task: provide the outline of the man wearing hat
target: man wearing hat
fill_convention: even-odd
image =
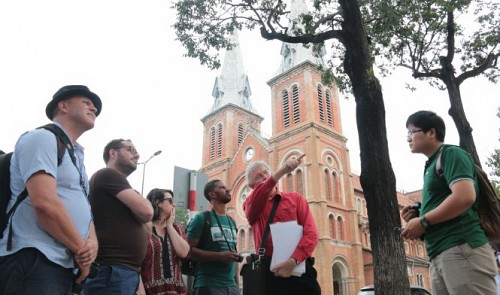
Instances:
[[[80,274],[76,280],[78,284],[88,275],[91,263],[95,258],[98,246],[89,203],[87,199],[88,179],[83,161],[83,147],[77,143],[77,139],[85,132],[93,128],[96,117],[100,114],[102,107],[101,99],[84,85],[68,85],[58,90],[46,107],[46,115],[55,125],[61,129],[70,141],[60,163],[58,163],[57,137],[52,132],[41,128],[27,132],[21,136],[16,144],[10,167],[12,196],[9,204],[9,208],[13,205],[19,194],[26,188],[29,195],[17,208],[10,221],[12,229],[12,245],[8,251],[6,233],[9,227],[4,231],[4,238],[0,240],[0,294],[71,294],[72,284],[75,279],[74,268],[79,268]],[[70,157],[69,150],[73,150],[74,158]]]

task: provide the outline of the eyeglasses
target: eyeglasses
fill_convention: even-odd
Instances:
[[[123,149],[125,149],[133,155],[139,154],[138,153],[138,152],[134,147],[130,146],[120,146],[115,149],[125,148]]]
[[[159,202],[160,203],[165,202],[163,201],[167,201],[171,204],[173,204],[174,203],[172,198],[162,198],[164,199],[160,199]]]
[[[411,137],[412,136],[416,133],[419,132],[423,132],[423,131],[422,129],[419,129],[415,130],[408,130],[407,137]]]

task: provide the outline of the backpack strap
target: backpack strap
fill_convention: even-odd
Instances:
[[[71,141],[66,134],[60,127],[55,124],[51,123],[52,124],[47,124],[43,126],[38,127],[37,129],[43,129],[47,130],[51,132],[55,135],[57,139],[58,161],[58,167],[62,163],[62,159],[64,155],[65,149],[67,149],[73,164],[76,166],[76,158],[73,145]]]
[[[265,246],[266,246],[270,230],[270,224],[273,220],[281,197],[275,195],[275,199],[269,217],[267,221],[266,227],[262,237],[260,248],[258,250],[259,260],[265,253]]]
[[[74,150],[73,146],[71,142],[67,136],[61,128],[54,124],[49,124],[36,128],[39,129],[45,129],[52,132],[56,136],[57,142],[57,166],[60,166],[66,149],[69,151],[73,163],[76,167],[76,158],[74,155]],[[9,225],[7,243],[7,251],[10,251],[12,248],[12,237],[13,233],[12,224],[12,219],[13,215],[17,208],[28,196],[28,192],[26,188],[17,196],[15,204],[8,211],[6,216],[6,220],[10,221]],[[10,158],[9,161],[10,164]]]
[[[436,173],[438,176],[442,176],[443,175],[442,162],[442,155],[445,149],[444,145],[443,144],[440,148],[440,150],[437,157],[435,168]]]

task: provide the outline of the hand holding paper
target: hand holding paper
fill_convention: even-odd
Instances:
[[[270,225],[271,233],[273,241],[273,254],[271,262],[271,269],[288,260],[291,256],[295,250],[303,234],[303,227],[295,221],[289,221],[291,222],[275,223]],[[292,275],[297,276],[301,276],[305,271],[305,261],[295,267]]]

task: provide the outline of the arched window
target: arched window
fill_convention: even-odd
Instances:
[[[332,214],[328,216],[329,220],[329,233],[331,238],[334,239],[335,239],[335,219],[333,215]]]
[[[302,170],[298,169],[299,170],[296,170],[297,190],[297,192],[303,195],[304,195],[304,190],[303,183],[304,183]]]
[[[356,203],[357,213],[358,215],[362,215],[362,209],[361,200],[358,198],[356,198]]]
[[[288,93],[285,89],[282,93],[283,105],[283,124],[285,128],[289,126],[290,126],[290,109],[289,102]]]
[[[241,123],[239,124],[238,125],[238,145],[240,145],[242,143],[243,139],[243,124]]]
[[[287,191],[291,192],[292,190],[293,192],[293,175],[290,173],[288,173],[286,177],[286,187]]]
[[[331,95],[329,90],[327,90],[326,93],[325,97],[326,107],[327,119],[327,123],[329,126],[333,126],[333,122],[332,109]]]
[[[217,129],[217,157],[221,157],[222,155],[222,124],[218,124]]]
[[[337,219],[337,231],[338,239],[340,240],[344,240],[344,235],[343,222],[342,217],[338,216]]]
[[[333,199],[336,201],[340,201],[340,199],[338,191],[338,180],[337,173],[334,171],[332,174],[332,185]]]
[[[300,122],[300,110],[299,99],[298,88],[295,84],[292,88],[292,95],[293,113],[293,123],[297,123]]]
[[[215,146],[216,142],[215,137],[215,129],[213,126],[210,130],[210,159],[214,159],[215,157]]]
[[[325,121],[324,109],[323,96],[323,89],[321,85],[319,85],[317,86],[318,98],[318,109],[320,121],[324,123]]]
[[[325,183],[325,189],[327,200],[331,200],[332,199],[331,182],[330,175],[328,170],[326,170],[324,171]]]
[[[416,275],[417,281],[417,285],[423,287],[424,287],[423,276],[423,274],[419,273]]]

